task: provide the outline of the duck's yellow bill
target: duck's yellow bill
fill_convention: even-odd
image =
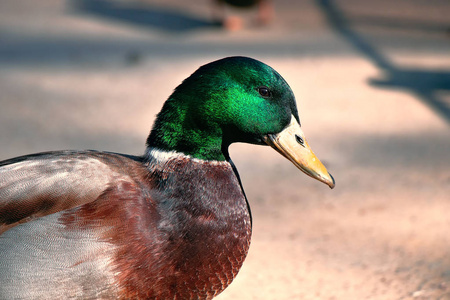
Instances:
[[[308,175],[326,184],[331,188],[334,188],[335,184],[334,178],[328,172],[325,167],[312,151],[305,138],[302,130],[296,119],[292,116],[290,124],[282,131],[277,134],[269,134],[264,138],[265,142],[276,150],[281,154],[288,159],[302,171]]]

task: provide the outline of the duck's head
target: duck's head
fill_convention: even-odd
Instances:
[[[208,160],[229,160],[228,148],[231,143],[237,142],[270,145],[305,173],[333,188],[335,181],[310,148],[301,129],[294,94],[286,82],[274,69],[259,61],[245,57],[228,57],[202,66],[178,86],[166,102],[158,115],[153,128],[147,140],[147,146],[169,151],[177,151],[196,158]]]

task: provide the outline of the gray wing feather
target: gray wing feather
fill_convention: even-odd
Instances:
[[[36,218],[84,204],[95,200],[107,187],[117,173],[109,166],[102,156],[108,155],[97,152],[83,152],[66,151],[60,152],[45,153],[17,158],[6,161],[0,163],[0,234],[6,230],[16,225]]]

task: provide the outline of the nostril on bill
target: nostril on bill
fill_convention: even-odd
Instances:
[[[296,134],[295,137],[297,142],[304,147],[304,142],[303,138]]]

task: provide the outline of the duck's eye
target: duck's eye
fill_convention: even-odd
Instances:
[[[258,91],[261,96],[265,98],[267,98],[271,96],[271,92],[268,87],[262,86],[260,87],[258,87]]]

